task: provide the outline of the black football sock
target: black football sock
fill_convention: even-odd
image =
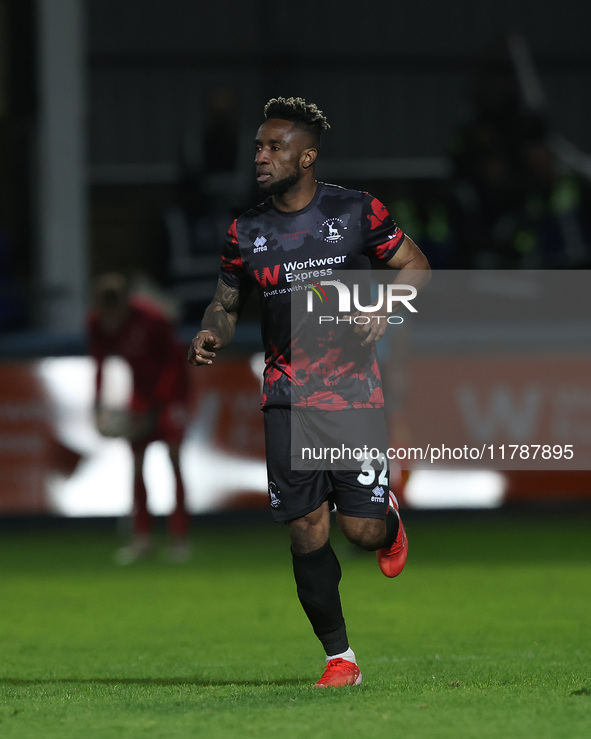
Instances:
[[[307,554],[300,555],[292,552],[293,567],[299,599],[316,635],[322,643],[327,655],[339,654],[346,651],[349,647],[338,587],[341,577],[340,564],[328,541],[323,547]]]
[[[386,528],[386,535],[384,544],[379,548],[385,547],[390,548],[395,541],[398,534],[399,526],[399,517],[394,510],[390,507],[385,518]]]

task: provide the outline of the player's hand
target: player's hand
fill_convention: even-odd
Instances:
[[[386,330],[388,324],[386,315],[378,315],[374,313],[365,313],[361,311],[357,311],[351,315],[353,331],[361,340],[361,346],[368,346],[382,338]],[[359,317],[363,317],[358,321],[354,320]]]
[[[209,330],[201,330],[192,341],[189,349],[188,358],[189,363],[195,366],[207,365],[211,365],[216,355],[215,350],[221,348],[222,344],[220,338],[213,332]]]

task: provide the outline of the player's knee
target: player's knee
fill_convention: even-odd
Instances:
[[[307,515],[289,522],[291,545],[294,551],[299,554],[305,554],[316,550],[325,545],[329,537],[329,532],[330,520],[328,514],[328,509],[321,508]]]
[[[379,519],[359,519],[344,517],[340,523],[340,527],[347,539],[361,548],[368,551],[374,551],[382,546],[385,533],[385,524],[383,520]]]
[[[298,554],[307,554],[323,547],[328,542],[328,537],[325,532],[311,529],[291,529],[291,546],[293,551]]]

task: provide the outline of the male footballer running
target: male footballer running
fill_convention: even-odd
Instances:
[[[323,262],[347,270],[370,264],[370,258],[399,271],[393,282],[405,283],[405,276],[427,274],[430,265],[417,245],[394,224],[386,208],[370,194],[316,181],[315,169],[322,133],[330,127],[320,109],[300,98],[278,98],[268,101],[255,141],[256,180],[265,201],[233,221],[223,250],[218,287],[189,351],[189,361],[196,366],[213,364],[217,352],[232,340],[246,295],[253,285],[261,296],[265,362],[262,407],[264,414],[269,495],[273,518],[289,526],[293,568],[299,600],[326,654],[326,668],[316,687],[359,685],[363,677],[348,639],[339,592],[341,568],[329,540],[331,508],[336,507],[337,524],[349,541],[368,551],[376,551],[380,569],[389,578],[401,573],[407,557],[407,540],[394,495],[389,493],[388,469],[364,466],[357,469],[293,469],[291,463],[292,433],[330,433],[330,428],[354,428],[356,437],[362,440],[366,431],[379,435],[384,449],[387,445],[384,402],[374,346],[388,326],[375,312],[349,330],[360,351],[346,357],[330,342],[334,332],[328,332],[302,371],[301,351],[291,333],[291,292],[300,272]]]

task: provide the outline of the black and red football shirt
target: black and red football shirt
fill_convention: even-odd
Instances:
[[[368,193],[319,182],[314,198],[303,210],[285,213],[274,208],[270,199],[240,216],[231,226],[223,249],[220,279],[230,287],[241,289],[255,283],[262,299],[262,335],[265,348],[265,363],[262,407],[295,405],[335,410],[356,407],[373,408],[384,406],[379,372],[374,347],[359,348],[359,337],[355,338],[356,352],[345,354],[331,329],[300,346],[292,337],[292,294],[309,283],[330,279],[336,270],[370,270],[370,258],[385,262],[391,260],[404,238],[404,233],[396,226],[384,205]]]

